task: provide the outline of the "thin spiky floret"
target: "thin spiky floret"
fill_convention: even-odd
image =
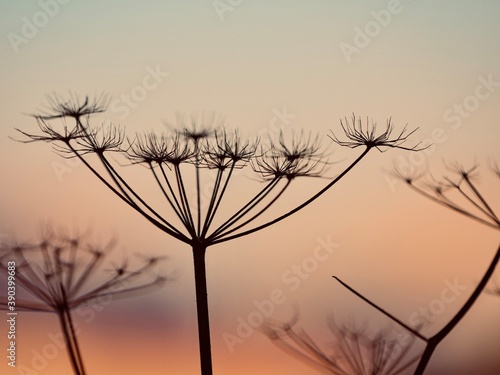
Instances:
[[[401,172],[400,168],[395,168],[393,175],[407,183],[413,190],[430,199],[461,214],[488,226],[496,229],[500,229],[500,220],[492,207],[477,187],[475,180],[478,175],[476,172],[479,164],[475,163],[471,168],[466,168],[462,165],[458,163],[445,163],[445,168],[453,174],[451,175],[444,175],[441,180],[437,180],[429,173],[425,174],[431,178],[419,183],[415,183],[423,174],[416,176],[409,173],[405,173]]]
[[[70,129],[65,123],[58,129],[41,118],[40,116],[35,117],[38,126],[41,132],[40,134],[35,134],[26,132],[16,128],[15,130],[22,134],[24,136],[28,138],[27,140],[18,140],[19,142],[24,143],[29,143],[42,141],[43,142],[56,142],[58,141],[67,144],[73,140],[79,139],[85,136],[81,128],[77,126],[72,126]]]
[[[237,130],[230,132],[223,128],[222,130],[215,131],[213,141],[206,141],[200,150],[202,163],[201,165],[205,166],[211,169],[225,169],[229,167],[238,168],[242,168],[254,157],[258,144],[258,140],[252,141],[242,139]]]
[[[71,92],[70,92],[67,98],[55,93],[46,96],[49,108],[47,110],[43,110],[41,114],[35,115],[35,117],[38,117],[44,120],[66,117],[71,117],[77,119],[81,117],[88,116],[92,114],[101,113],[106,110],[109,100],[106,94],[102,94],[91,99],[87,95],[82,99],[77,95]]]
[[[411,355],[410,350],[415,339],[412,335],[404,343],[396,337],[395,332],[388,328],[374,333],[368,332],[367,325],[361,326],[344,324],[338,325],[333,318],[329,319],[328,324],[333,336],[330,346],[327,351],[321,349],[304,329],[295,328],[299,318],[295,317],[290,323],[267,322],[263,327],[264,332],[279,348],[297,358],[315,367],[319,367],[331,374],[345,375],[349,374],[372,375],[393,375],[402,373],[418,361],[419,355]]]
[[[163,277],[150,277],[159,258],[145,259],[142,265],[132,268],[128,265],[128,259],[124,260],[121,267],[114,267],[111,273],[104,277],[97,277],[103,259],[112,246],[112,242],[104,246],[98,246],[87,243],[78,235],[70,237],[49,232],[39,243],[4,243],[1,252],[5,258],[16,262],[16,279],[19,285],[36,298],[30,301],[21,301],[16,305],[21,309],[35,311],[50,311],[57,312],[64,308],[72,309],[88,302],[103,294],[113,295],[126,293],[155,286],[166,279]],[[7,272],[7,265],[4,260],[0,265],[0,272]],[[6,301],[0,298],[0,309],[8,307]]]
[[[172,138],[164,133],[158,134],[152,132],[141,134],[136,134],[134,141],[129,141],[129,146],[127,152],[127,157],[131,160],[133,164],[142,163],[150,164],[154,162],[160,164],[165,162],[171,158],[174,148]]]
[[[167,126],[173,130],[176,133],[183,137],[187,140],[194,143],[197,147],[202,140],[207,139],[213,136],[216,130],[224,125],[224,118],[219,114],[212,112],[203,112],[196,114],[187,115],[184,113],[176,112],[176,122],[175,127],[167,123]]]
[[[290,180],[299,177],[321,177],[327,163],[319,158],[308,158],[304,157],[291,159],[281,153],[273,151],[268,151],[268,152],[252,160],[251,165],[253,169],[256,173],[260,174],[263,180],[269,180],[283,178]]]
[[[411,147],[404,146],[404,144],[412,134],[416,132],[418,128],[408,132],[406,125],[397,135],[393,136],[394,128],[391,118],[387,120],[385,129],[381,134],[377,135],[377,122],[369,121],[367,117],[364,127],[360,117],[357,119],[354,113],[350,121],[346,118],[340,121],[346,139],[342,140],[336,136],[333,130],[329,136],[335,143],[341,146],[352,148],[363,146],[370,148],[376,148],[383,153],[385,148],[394,148],[412,151],[420,151],[430,146],[421,146],[421,141]]]
[[[458,176],[460,180],[471,179],[475,178],[479,175],[476,172],[479,166],[479,164],[475,163],[470,168],[466,168],[463,164],[457,162],[451,163],[444,162],[444,164],[447,170]],[[447,180],[451,180],[451,178],[447,176],[443,176]]]
[[[322,146],[321,142],[321,138],[319,135],[313,136],[310,131],[306,136],[304,130],[302,130],[298,133],[292,132],[291,136],[291,140],[287,142],[285,139],[284,132],[280,131],[278,143],[273,144],[272,149],[274,150],[288,160],[292,162],[299,159],[306,159],[313,160],[322,158],[324,154],[321,150]]]
[[[500,166],[497,162],[493,161],[492,160],[490,167],[494,174],[499,178],[500,178]]]
[[[280,132],[278,143],[272,144],[270,150],[261,149],[260,155],[252,160],[251,163],[253,170],[261,175],[264,180],[271,180],[277,178],[286,178],[289,180],[299,177],[321,177],[323,172],[328,164],[325,153],[322,149],[319,136],[314,136],[310,133],[306,136],[302,130],[301,132],[292,134],[291,140],[286,142],[283,132]]]
[[[195,156],[195,152],[191,144],[179,134],[167,135],[163,133],[159,136],[152,132],[141,135],[137,134],[134,140],[130,142],[127,152],[127,156],[134,164],[141,163],[151,164],[153,162],[159,164],[174,165],[178,165],[182,163],[190,163]]]
[[[85,128],[85,136],[77,140],[78,145],[80,146],[77,151],[83,154],[90,153],[102,154],[109,151],[118,152],[123,151],[122,146],[125,139],[125,133],[123,128],[114,124],[109,124],[93,129]]]

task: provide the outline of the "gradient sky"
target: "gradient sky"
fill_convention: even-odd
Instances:
[[[439,296],[446,282],[456,280],[473,288],[499,245],[497,233],[417,196],[385,173],[395,163],[430,169],[438,176],[443,173],[442,160],[481,164],[480,186],[499,208],[498,186],[487,166],[491,160],[500,161],[500,22],[500,3],[495,1],[400,1],[387,18],[389,1],[242,1],[223,14],[213,5],[231,1],[67,1],[43,0],[30,2],[3,2],[0,6],[0,52],[1,56],[0,125],[0,233],[22,239],[36,238],[41,223],[50,222],[80,229],[91,228],[96,239],[118,238],[124,253],[168,254],[164,272],[175,271],[176,279],[157,293],[108,305],[91,324],[82,323],[82,348],[90,374],[198,374],[198,361],[192,263],[189,249],[151,226],[111,194],[84,167],[63,161],[45,144],[24,145],[11,140],[17,128],[34,132],[37,123],[27,115],[43,109],[46,94],[74,92],[82,96],[106,93],[112,98],[109,110],[94,121],[108,120],[125,125],[128,133],[163,128],[162,120],[174,120],[176,111],[216,111],[225,114],[228,125],[251,137],[273,128],[276,123],[287,129],[305,129],[323,135],[325,145],[332,143],[326,136],[330,130],[340,131],[339,119],[355,113],[384,125],[389,116],[398,127],[418,128],[414,140],[432,139],[435,146],[417,156],[394,150],[381,154],[375,151],[329,192],[302,212],[257,234],[209,249],[207,266],[215,374],[316,374],[312,369],[276,349],[266,337],[256,332],[230,352],[224,342],[223,333],[235,333],[240,316],[245,319],[255,308],[253,301],[267,299],[274,289],[282,290],[287,300],[272,317],[286,320],[292,316],[294,303],[301,307],[301,324],[325,347],[329,339],[325,331],[327,314],[372,321],[373,326],[389,324],[330,278],[336,274],[403,320]],[[439,347],[429,367],[428,374],[497,374],[500,368],[497,349],[500,342],[500,298],[484,294],[464,321]],[[48,333],[58,331],[55,317],[23,313],[19,326],[19,363],[29,366],[33,353],[47,345]],[[282,281],[284,274],[312,254],[320,239],[330,239],[340,247],[296,288]],[[275,216],[311,195],[327,182],[305,179],[296,183],[273,212]],[[332,147],[330,177],[357,157],[360,151]],[[60,353],[38,374],[65,375],[70,369],[65,353]],[[451,303],[426,332],[431,333],[446,323],[467,297],[466,292]],[[228,196],[232,203],[260,184],[242,175],[238,180],[244,187]],[[137,91],[146,79],[149,85],[144,98],[127,106],[122,98]],[[4,348],[6,324],[1,320],[0,342]],[[0,362],[1,374],[16,374]],[[347,43],[358,50],[346,58]],[[290,114],[284,123],[276,113]],[[359,30],[373,34],[362,40]],[[161,72],[154,81],[151,71]]]

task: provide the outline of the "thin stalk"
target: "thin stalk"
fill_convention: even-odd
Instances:
[[[371,147],[366,147],[362,154],[331,182],[321,190],[312,197],[293,209],[287,213],[277,218],[266,223],[246,231],[214,241],[213,244],[219,243],[242,237],[261,230],[266,228],[284,219],[302,209],[317,199],[349,172],[349,171],[365,157],[371,149]]]
[[[74,286],[73,285],[71,289],[69,289],[69,294],[72,295],[76,295],[80,290],[83,285],[90,275],[96,268],[97,266],[104,257],[98,255],[94,255],[93,259],[87,264],[85,268],[82,272],[78,280]]]
[[[223,169],[218,169],[210,201],[207,210],[204,222],[203,228],[201,234],[201,238],[204,238],[209,228],[211,216],[212,216],[212,212],[217,196],[222,178],[223,173]]]
[[[465,210],[451,203],[446,202],[428,193],[417,187],[412,184],[408,184],[410,188],[417,192],[423,196],[443,206],[447,207],[468,217],[483,224],[498,230],[499,226],[481,218],[472,214]]]
[[[500,225],[500,222],[493,210],[489,205],[487,202],[476,188],[472,183],[469,178],[466,175],[465,180],[468,185],[472,190],[474,193],[480,200],[484,206],[488,211],[491,215],[492,219],[498,224]]]
[[[217,236],[223,231],[232,225],[239,220],[258,204],[275,188],[278,183],[280,179],[278,178],[274,178],[256,195],[239,210],[234,214],[225,222],[220,226],[208,237],[212,240]]]
[[[484,214],[487,217],[496,222],[496,218],[494,214],[493,214],[483,207],[473,199],[465,192],[464,192],[460,186],[457,186],[456,188],[462,196],[478,210]],[[477,194],[475,194],[476,197],[481,200]]]
[[[134,202],[129,200],[124,196],[114,187],[95,170],[74,148],[68,143],[68,146],[71,150],[77,157],[98,179],[116,195],[121,199],[128,205],[139,213],[155,226],[173,237],[185,243],[188,243],[188,238],[173,231],[146,213],[137,206]]]
[[[159,220],[172,231],[182,235],[182,233],[159,214],[140,197],[127,183],[116,171],[113,167],[108,161],[103,154],[98,154],[100,159],[117,186],[118,186],[125,196],[133,202],[126,192],[123,187],[124,187],[150,212]],[[143,211],[140,207],[136,204],[139,210]],[[117,179],[119,179],[119,183]]]
[[[493,259],[481,280],[469,298],[462,307],[446,326],[441,329],[440,331],[430,338],[415,372],[414,375],[421,375],[423,374],[434,351],[438,345],[455,327],[467,313],[474,304],[486,286],[494,272],[500,258],[500,245]]]
[[[183,211],[179,202],[176,196],[164,169],[162,165],[163,164],[158,164],[162,173],[164,179],[170,192],[177,207],[178,212],[183,215]],[[188,221],[187,217],[182,215],[184,224],[187,229],[188,227]]]
[[[72,286],[74,277],[75,266],[76,254],[77,246],[73,243],[70,244],[69,256],[69,260],[67,266],[70,270],[65,274],[67,275],[65,284],[64,286],[66,290],[70,290]]]
[[[84,375],[84,372],[81,371],[78,359],[77,360],[77,355],[74,349],[73,340],[70,333],[66,319],[66,315],[62,310],[57,313],[63,333],[64,338],[71,365],[73,369],[75,375]]]
[[[428,339],[416,330],[410,327],[377,305],[365,297],[345,283],[342,280],[335,276],[332,277],[339,282],[343,286],[358,297],[382,313],[387,317],[392,320],[405,329],[421,339],[427,343]]]
[[[201,370],[201,375],[212,375],[212,363],[211,348],[210,333],[209,318],[208,297],[206,277],[206,267],[205,263],[206,247],[196,244],[192,246],[194,265],[196,298],[197,311],[199,346]]]
[[[236,163],[234,161],[231,166],[223,186],[216,203],[213,209],[212,210],[207,226],[207,232],[213,220],[226,190],[230,179],[231,177]]]
[[[199,162],[200,164],[199,157],[199,152],[196,152],[195,164],[196,174],[196,180],[197,202],[197,235],[199,238],[201,231],[201,200],[200,181],[200,173],[199,169],[200,167]],[[196,146],[196,150],[198,146],[196,142]]]
[[[190,233],[193,237],[196,237],[194,222],[192,216],[191,211],[184,186],[180,169],[179,165],[174,165],[174,169],[181,203],[184,211],[184,213],[188,220],[190,227]]]
[[[282,195],[289,186],[292,180],[288,180],[287,182],[279,193],[264,207],[257,213],[255,215],[244,222],[233,228],[225,232],[220,233],[219,235],[214,238],[216,240],[236,231],[250,223],[256,219],[271,207]]]
[[[85,375],[85,370],[83,360],[79,346],[73,322],[70,311],[68,307],[66,307],[65,310],[66,320],[68,324],[69,330],[71,336],[70,337],[73,343],[73,346],[75,351],[76,357],[78,361],[80,370],[82,375]]]
[[[181,214],[177,209],[171,199],[168,195],[165,189],[161,183],[153,168],[152,164],[149,164],[150,170],[152,173],[165,198],[166,198],[171,207],[178,217],[183,225],[187,228],[188,228],[187,224],[184,219],[184,218]]]

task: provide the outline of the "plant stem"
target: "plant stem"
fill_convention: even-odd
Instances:
[[[500,258],[500,245],[493,259],[484,275],[472,294],[462,307],[446,326],[428,340],[428,342],[414,375],[421,375],[423,374],[430,359],[434,351],[438,345],[456,326],[471,308],[486,286],[490,279]]]
[[[205,256],[206,252],[206,245],[194,244],[192,246],[194,265],[196,297],[198,328],[199,344],[201,371],[201,375],[212,375],[212,366],[211,347],[210,334],[209,319],[208,298],[206,276]]]
[[[75,375],[85,375],[85,372],[83,368],[83,362],[79,356],[79,352],[77,344],[76,337],[73,326],[68,319],[68,314],[64,308],[57,312],[65,341],[67,350],[73,370]]]
[[[327,185],[317,193],[313,196],[301,204],[285,214],[284,214],[277,218],[266,223],[240,233],[213,241],[213,245],[241,237],[242,237],[261,230],[278,222],[299,211],[314,201],[318,198],[328,190],[341,179],[357,164],[366,156],[371,149],[371,147],[366,147],[362,154],[354,161],[341,173]]]
[[[392,320],[405,329],[421,339],[427,343],[428,339],[416,330],[410,327],[397,318],[368,299],[347,284],[343,282],[339,277],[333,276],[333,278],[339,282],[343,286],[358,297],[376,309],[387,317]]]

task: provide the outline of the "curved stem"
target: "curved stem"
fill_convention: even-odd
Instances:
[[[173,231],[161,223],[156,220],[152,217],[139,208],[136,204],[128,199],[114,187],[92,167],[69,143],[68,146],[71,150],[77,157],[98,179],[116,195],[126,203],[132,208],[138,212],[150,222],[158,228],[185,243],[189,243],[189,239],[185,236],[177,233]]]
[[[466,176],[465,179],[466,182],[475,195],[481,202],[487,210],[488,211],[484,213],[488,216],[499,225],[500,225],[500,221],[491,207],[483,197],[471,181],[469,177]]]
[[[234,214],[216,229],[209,237],[210,241],[211,240],[220,234],[224,230],[233,224],[246,214],[271,192],[278,183],[280,179],[278,178],[273,178],[264,188],[242,207]]]
[[[200,170],[199,172],[200,165],[199,156],[199,152],[196,152],[196,162],[195,166],[196,172],[196,178],[197,210],[197,225],[196,232],[198,237],[200,236],[201,230],[201,201],[200,180]]]
[[[445,327],[444,327],[437,333],[429,339],[428,344],[420,361],[415,372],[415,375],[421,375],[423,374],[430,359],[434,351],[440,342],[449,334],[468,312],[474,304],[486,286],[492,275],[500,258],[500,245],[493,259],[481,280],[469,298],[463,306]]]
[[[371,147],[367,147],[359,157],[350,165],[338,176],[326,186],[317,193],[312,197],[287,213],[273,220],[259,226],[232,236],[226,237],[219,240],[214,241],[213,244],[219,243],[227,241],[244,236],[248,235],[257,231],[261,230],[278,222],[297,212],[308,205],[314,201],[318,198],[343,177],[357,164],[366,156],[371,149]]]
[[[110,162],[106,158],[103,154],[97,154],[111,177],[115,183],[120,189],[127,198],[134,203],[138,210],[143,211],[138,204],[133,201],[125,190],[126,189],[150,212],[161,222],[172,231],[178,233],[176,234],[183,235],[180,231],[167,221],[140,197],[121,176],[114,168]]]
[[[162,173],[162,175],[172,196],[177,208],[177,210],[181,215],[183,219],[182,220],[186,228],[188,228],[188,221],[187,217],[183,216],[183,211],[171,185],[167,175],[161,163],[158,163],[160,169]]]
[[[168,195],[165,189],[161,183],[158,177],[153,168],[152,164],[149,164],[150,171],[151,171],[157,183],[165,198],[166,198],[172,209],[185,227],[188,228],[184,219],[180,212],[179,212],[171,199]]]
[[[419,332],[401,321],[365,297],[345,283],[342,280],[335,276],[332,277],[339,282],[343,286],[364,301],[379,311],[387,317],[392,320],[405,329],[421,339],[426,342],[429,340]]]
[[[184,186],[179,164],[173,166],[174,167],[179,194],[181,203],[184,211],[184,215],[185,215],[188,221],[189,227],[189,231],[193,238],[197,237],[196,236],[196,230],[191,212],[191,211]]]
[[[209,228],[211,221],[212,211],[214,207],[220,187],[220,182],[221,184],[223,174],[223,170],[222,169],[218,169],[216,178],[215,179],[211,197],[207,210],[204,222],[202,231],[200,237],[204,238]]]
[[[490,222],[472,214],[456,205],[449,200],[445,196],[442,200],[430,194],[418,187],[412,184],[408,184],[410,188],[425,197],[443,206],[451,209],[470,218],[483,224],[498,230],[499,229],[499,225]]]
[[[271,207],[282,195],[289,186],[292,180],[288,180],[287,182],[279,193],[264,207],[257,213],[253,216],[244,222],[231,229],[221,233],[214,238],[216,240],[236,231],[250,223],[256,219]]]

